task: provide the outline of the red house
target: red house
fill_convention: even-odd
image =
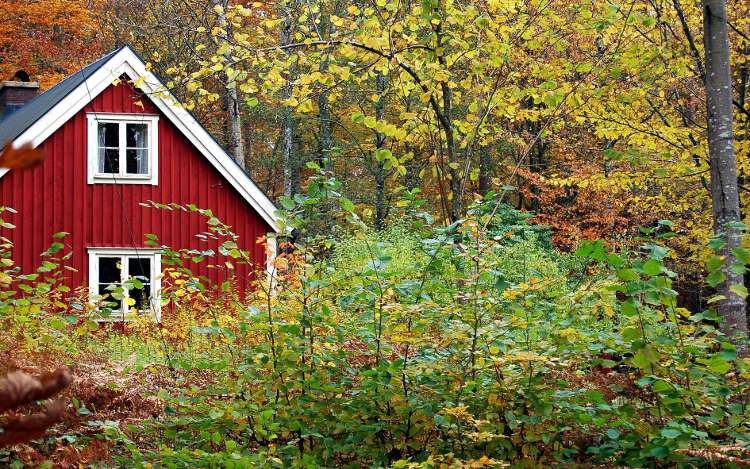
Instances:
[[[160,319],[161,262],[159,250],[144,244],[146,233],[154,233],[162,244],[175,249],[217,250],[217,243],[195,235],[207,231],[205,218],[193,212],[147,208],[141,202],[192,204],[210,210],[239,236],[240,247],[251,252],[255,266],[237,265],[231,268],[209,268],[206,262],[190,265],[194,272],[217,284],[231,277],[246,279],[259,267],[265,267],[275,251],[275,243],[258,241],[278,229],[274,204],[186,109],[177,103],[128,45],[104,56],[34,99],[35,84],[27,81],[4,82],[0,87],[0,146],[29,144],[44,150],[46,157],[41,165],[26,171],[0,170],[0,205],[14,208],[18,214],[2,216],[17,227],[6,234],[14,243],[14,259],[24,272],[33,271],[41,262],[40,254],[54,241],[52,235],[61,231],[70,234],[62,240],[73,253],[67,264],[75,269],[65,279],[70,287],[88,286],[92,301],[98,301],[131,276],[143,279],[144,288],[124,293],[132,299],[119,305],[133,304],[140,312],[152,311]],[[224,265],[224,260],[218,254],[209,264]],[[16,78],[29,80],[23,72]]]

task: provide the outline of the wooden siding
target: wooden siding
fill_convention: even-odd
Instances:
[[[87,184],[87,112],[141,113],[161,114],[147,97],[141,96],[125,81],[109,87],[39,146],[46,152],[46,159],[39,167],[23,172],[11,171],[0,179],[0,205],[14,208],[18,214],[3,213],[4,219],[16,225],[16,229],[2,232],[15,243],[14,259],[25,273],[33,271],[41,262],[40,254],[53,242],[52,234],[63,231],[70,233],[63,241],[74,254],[67,264],[77,270],[68,274],[66,282],[72,287],[86,284],[88,277],[88,247],[144,247],[144,234],[152,233],[158,236],[161,243],[173,248],[216,249],[218,243],[202,241],[194,235],[207,231],[204,218],[197,214],[141,207],[139,203],[149,200],[164,203],[194,204],[202,208],[208,208],[238,235],[240,247],[251,251],[258,268],[265,269],[265,249],[257,240],[272,230],[263,219],[197,150],[164,115],[160,115],[158,126],[158,185],[138,184]],[[220,283],[230,275],[224,269],[208,269],[205,262],[192,265],[195,274],[207,276],[213,283]],[[243,279],[250,271],[249,267],[238,267],[237,274]],[[210,264],[223,264],[226,259],[219,257],[211,259]]]

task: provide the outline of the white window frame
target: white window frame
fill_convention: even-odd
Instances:
[[[88,248],[89,260],[89,299],[92,306],[100,303],[101,299],[98,294],[99,276],[99,257],[120,257],[122,262],[121,275],[121,283],[125,282],[128,278],[127,258],[147,258],[151,259],[150,283],[151,287],[151,310],[157,322],[161,322],[161,250],[151,248]],[[110,317],[101,320],[107,321],[123,321],[122,311],[119,316],[115,313]],[[126,289],[125,298],[129,295]]]
[[[143,184],[158,185],[158,115],[144,114],[110,113],[87,113],[88,129],[87,155],[88,161],[88,184]],[[148,152],[147,163],[148,169],[147,174],[127,174],[124,169],[126,164],[126,124],[146,124],[148,129]],[[119,125],[119,159],[120,171],[116,173],[98,173],[98,123],[114,123]]]

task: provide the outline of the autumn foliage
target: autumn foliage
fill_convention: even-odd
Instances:
[[[78,70],[97,57],[101,55],[105,48],[103,33],[94,15],[97,9],[105,3],[100,0],[1,0],[0,5],[0,15],[3,19],[0,25],[0,54],[4,57],[0,64],[0,79],[9,79],[19,70],[25,70],[46,89]]]

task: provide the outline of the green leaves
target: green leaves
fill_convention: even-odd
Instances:
[[[644,370],[649,370],[660,361],[661,356],[657,349],[652,344],[648,344],[637,350],[632,360],[633,365]]]
[[[662,271],[662,263],[654,259],[649,259],[643,264],[642,269],[643,273],[650,276],[654,276],[659,275]]]
[[[340,205],[343,210],[348,212],[352,212],[356,209],[355,208],[354,204],[348,199],[342,196],[339,200]]]
[[[748,294],[748,290],[747,289],[744,285],[738,284],[733,284],[729,286],[729,290],[739,296],[743,298],[747,298]]]

